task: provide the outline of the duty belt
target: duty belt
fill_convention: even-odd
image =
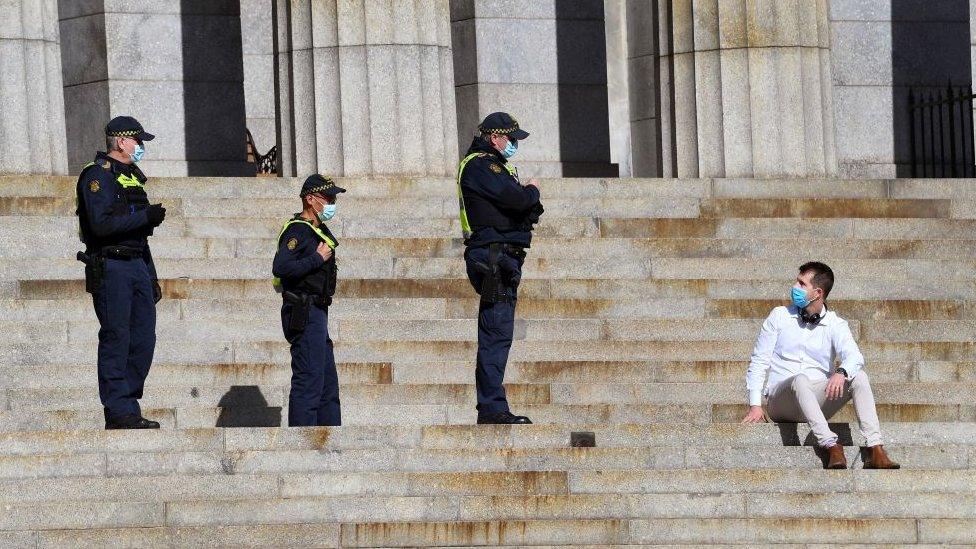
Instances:
[[[282,295],[285,302],[293,305],[300,304],[308,304],[315,305],[321,308],[327,307],[331,305],[330,298],[297,292],[286,291],[285,290]]]
[[[102,255],[109,259],[124,260],[130,260],[144,257],[144,249],[121,246],[106,246],[95,252],[93,255]]]

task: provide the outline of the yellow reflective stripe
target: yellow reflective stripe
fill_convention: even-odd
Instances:
[[[301,223],[310,227],[322,241],[323,241],[332,249],[336,249],[337,243],[317,227],[308,221],[300,219],[292,219],[285,222],[278,236],[278,246],[280,246],[280,239],[289,226],[296,223]],[[280,277],[273,277],[272,284],[277,293],[283,293],[283,288]]]
[[[457,174],[457,190],[459,205],[459,216],[462,232],[462,236],[466,239],[470,237],[472,233],[465,206],[463,196],[461,185],[461,179],[463,171],[467,164],[474,158],[485,155],[483,153],[473,153],[466,156],[460,163]]]
[[[278,244],[280,247],[280,241],[281,237],[290,225],[297,223],[301,223],[310,227],[317,235],[320,239],[326,243],[330,248],[335,249],[337,245],[336,242],[317,227],[310,222],[300,219],[292,219],[286,222],[285,222],[278,236]]]
[[[143,187],[143,184],[135,177],[121,174],[117,177],[117,181],[121,184],[123,188],[138,187]]]

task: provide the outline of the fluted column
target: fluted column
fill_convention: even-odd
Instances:
[[[67,172],[66,137],[57,4],[57,0],[0,0],[0,102],[0,173],[44,173],[63,174]]]
[[[452,175],[457,161],[456,122],[448,0],[275,0],[277,102],[279,147],[283,175],[300,175],[317,172],[346,176],[378,174]]]
[[[631,74],[631,86],[644,83],[644,93],[653,94],[648,85],[658,86],[660,127],[660,166],[645,162],[664,176],[691,177],[763,177],[832,175],[836,173],[831,95],[830,42],[826,0],[662,0],[655,2],[632,3],[638,17],[650,18],[658,29],[657,66],[644,64],[644,73]],[[645,72],[657,70],[653,78]]]

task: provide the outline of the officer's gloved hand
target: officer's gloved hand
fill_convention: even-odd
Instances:
[[[153,204],[148,207],[147,212],[147,216],[150,226],[153,227],[159,226],[165,218],[166,210],[161,204]]]
[[[153,280],[153,289],[154,303],[158,303],[162,298],[162,290],[160,285],[157,280]]]

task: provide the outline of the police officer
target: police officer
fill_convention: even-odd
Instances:
[[[543,211],[537,181],[532,179],[524,186],[520,183],[516,169],[508,161],[518,150],[518,142],[529,136],[508,113],[496,112],[486,117],[479,127],[479,132],[459,165],[457,177],[461,223],[466,249],[464,255],[469,281],[480,296],[476,374],[478,424],[529,424],[529,418],[511,414],[502,382],[513,337],[517,293],[526,248],[530,247],[533,226]]]
[[[118,116],[106,125],[106,152],[98,152],[94,161],[86,165],[79,176],[76,187],[77,205],[81,239],[87,249],[77,257],[85,263],[86,289],[92,296],[95,312],[100,324],[98,350],[98,372],[99,394],[104,410],[106,429],[159,429],[159,423],[143,418],[138,400],[143,396],[144,385],[152,361],[155,344],[156,305],[162,295],[147,239],[164,220],[166,211],[161,204],[150,204],[144,188],[146,177],[136,165],[145,153],[144,144],[154,138],[131,116]]]
[[[304,210],[285,223],[279,236],[277,250],[273,264],[275,287],[283,296],[281,315],[284,334],[291,347],[292,373],[288,420],[290,426],[339,426],[341,421],[338,378],[331,339],[328,330],[328,310],[335,292],[337,271],[335,255],[336,239],[325,224],[336,214],[336,196],[346,190],[337,186],[333,180],[315,173],[306,179],[300,193]]]

